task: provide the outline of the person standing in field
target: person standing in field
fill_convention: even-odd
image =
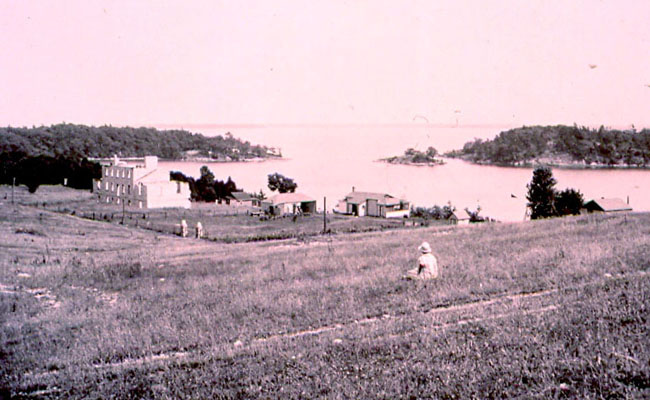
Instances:
[[[418,263],[417,267],[407,271],[407,272],[404,278],[409,279],[426,280],[431,279],[435,279],[438,277],[439,273],[438,265],[436,257],[431,252],[431,248],[428,242],[423,242],[418,248],[422,255],[418,259]]]
[[[182,219],[180,227],[180,236],[183,237],[187,237],[188,231],[188,226],[185,220],[186,219]]]
[[[203,228],[201,222],[197,222],[195,230],[196,230],[196,238],[200,239],[201,238],[203,237]]]

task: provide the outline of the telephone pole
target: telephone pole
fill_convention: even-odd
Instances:
[[[324,228],[323,229],[323,233],[326,233],[327,231],[327,214],[326,197],[324,197],[324,201],[323,216],[323,224]]]

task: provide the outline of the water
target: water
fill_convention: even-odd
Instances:
[[[525,214],[527,184],[532,179],[532,168],[511,168],[475,165],[458,160],[448,159],[446,165],[431,167],[392,165],[375,161],[378,159],[401,154],[410,146],[424,151],[430,145],[442,152],[459,148],[466,142],[475,138],[490,139],[507,127],[476,127],[472,128],[434,127],[426,125],[396,126],[342,126],[238,128],[224,129],[209,127],[190,129],[210,136],[231,131],[234,136],[253,142],[281,148],[285,159],[260,162],[223,163],[187,162],[160,162],[160,167],[198,177],[200,166],[208,165],[218,179],[225,180],[230,176],[239,187],[251,192],[257,192],[261,189],[270,197],[267,182],[268,174],[278,172],[295,180],[298,184],[298,191],[317,199],[319,209],[323,209],[323,198],[327,198],[327,209],[331,210],[341,198],[355,188],[359,191],[385,192],[408,200],[416,206],[446,205],[449,201],[457,208],[459,217],[465,217],[464,208],[476,209],[480,204],[481,214],[502,221],[522,221]],[[628,196],[634,211],[650,211],[650,170],[567,170],[553,169],[559,190],[570,187],[581,191],[586,200],[603,197],[616,197],[626,200]]]

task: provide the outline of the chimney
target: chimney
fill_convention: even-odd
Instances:
[[[355,192],[355,188],[356,187],[352,186],[352,192]]]
[[[144,157],[145,169],[149,170],[152,169],[157,169],[158,160],[157,156],[146,156]]]
[[[629,206],[629,194],[627,197],[627,203]]]

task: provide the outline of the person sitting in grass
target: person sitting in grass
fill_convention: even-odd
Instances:
[[[435,279],[439,276],[439,271],[436,257],[431,254],[431,248],[428,242],[423,242],[417,249],[423,254],[418,259],[418,267],[408,270],[404,278],[407,279],[413,279],[422,280]]]

